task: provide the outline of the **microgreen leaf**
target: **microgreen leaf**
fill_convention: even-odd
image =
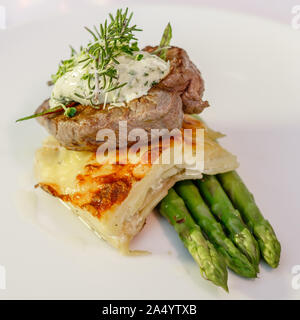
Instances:
[[[56,106],[58,107],[51,108],[39,113],[34,114],[29,116],[24,117],[16,120],[16,122],[18,122],[34,118],[48,114],[54,113],[60,111],[64,110],[62,106]]]
[[[138,62],[139,61],[142,60],[143,56],[143,54],[137,54],[135,58]]]
[[[172,39],[172,28],[169,22],[164,30],[161,41],[160,42],[159,49],[161,49],[161,51],[160,55],[159,55],[161,59],[166,60],[167,48],[169,47],[171,39]]]
[[[71,108],[67,108],[64,113],[67,117],[71,118],[72,117],[76,114],[76,110],[77,111],[75,107],[69,107]]]

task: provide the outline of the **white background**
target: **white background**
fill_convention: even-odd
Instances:
[[[273,271],[262,262],[260,277],[256,280],[244,280],[230,272],[229,277],[230,295],[226,294],[201,278],[198,268],[166,221],[155,214],[151,215],[145,227],[134,243],[134,247],[151,251],[152,255],[134,258],[121,256],[88,230],[59,203],[45,194],[33,191],[34,179],[32,173],[34,153],[46,134],[34,121],[15,125],[14,120],[33,111],[49,94],[49,89],[45,84],[60,58],[68,54],[67,44],[78,45],[86,40],[86,34],[82,27],[102,20],[111,9],[111,1],[61,1],[24,0],[20,1],[0,1],[6,8],[6,30],[0,30],[0,79],[1,101],[0,133],[1,138],[0,233],[0,264],[6,268],[6,290],[0,289],[0,299],[17,298],[110,298],[245,299],[300,299],[300,291],[292,288],[292,268],[300,263],[299,234],[300,229],[299,180],[300,97],[299,93],[300,47],[300,31],[291,28],[291,1],[210,1],[213,6],[229,9],[228,11],[210,10],[198,5],[201,1],[184,1],[184,7],[177,1],[153,2],[147,6],[142,1],[134,8],[136,22],[145,29],[142,44],[156,43],[167,20],[172,21],[174,32],[173,43],[186,48],[206,79],[206,97],[212,106],[202,114],[210,126],[228,134],[221,144],[238,155],[241,165],[239,171],[249,187],[266,217],[271,221],[282,244],[282,255],[280,267]],[[112,1],[116,5],[127,5],[128,1]],[[251,13],[247,17],[237,12]]]
[[[6,21],[8,27],[22,24],[23,22],[30,21],[37,18],[37,17],[42,18],[58,12],[67,12],[75,8],[80,8],[84,2],[89,5],[106,7],[112,5],[124,5],[132,3],[147,4],[149,0],[135,0],[131,1],[117,0],[37,0],[1,0],[0,4],[6,7],[7,16]],[[206,6],[214,8],[221,8],[238,12],[242,12],[276,20],[286,24],[290,24],[291,16],[291,8],[296,5],[300,4],[300,0],[216,0],[151,0],[152,5],[164,4],[169,5],[180,4],[196,6]]]

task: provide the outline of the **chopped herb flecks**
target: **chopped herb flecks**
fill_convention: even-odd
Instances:
[[[61,77],[79,67],[83,70],[81,79],[86,81],[87,89],[78,93],[74,93],[78,98],[86,100],[89,104],[95,108],[99,108],[102,102],[101,97],[105,96],[104,108],[109,91],[110,92],[116,90],[118,96],[120,96],[120,89],[128,84],[128,88],[133,88],[133,84],[121,81],[118,72],[118,57],[122,55],[130,56],[133,60],[140,61],[146,58],[146,53],[140,53],[135,32],[142,30],[131,24],[133,13],[129,13],[127,8],[126,10],[118,9],[115,15],[109,14],[109,20],[92,28],[85,27],[92,37],[92,40],[84,47],[80,47],[78,53],[72,46],[70,58],[62,61],[59,65],[57,72],[51,76],[51,81],[48,82],[49,85],[55,84]],[[76,115],[76,104],[73,103],[74,98],[68,98],[60,95],[57,99],[52,96],[54,103],[49,105],[53,106],[41,113],[19,119],[16,121],[21,121],[57,112],[63,112],[68,117],[72,117]],[[172,36],[172,30],[169,22],[165,29],[159,47],[152,54],[158,55],[162,59],[166,60],[166,55]],[[154,86],[159,83],[150,79],[144,82],[136,77],[135,83],[139,82],[145,86],[149,85]],[[146,70],[151,73],[159,71],[150,67]],[[139,73],[131,69],[128,73],[133,76]],[[149,72],[143,72],[144,77],[149,77]],[[159,73],[164,75],[164,70]]]

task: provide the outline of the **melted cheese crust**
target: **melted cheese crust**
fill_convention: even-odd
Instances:
[[[99,218],[107,211],[120,204],[128,195],[133,185],[144,177],[151,167],[150,165],[134,164],[123,165],[117,164],[106,164],[102,165],[98,163],[94,154],[86,154],[86,152],[69,151],[57,145],[55,148],[43,148],[38,151],[36,167],[38,172],[42,173],[41,178],[44,182],[40,182],[39,186],[48,192],[66,202],[70,202],[76,207],[90,211],[93,215]]]

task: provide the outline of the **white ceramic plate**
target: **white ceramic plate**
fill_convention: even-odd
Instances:
[[[43,192],[34,190],[33,167],[34,152],[46,135],[44,131],[34,120],[17,124],[13,121],[21,116],[29,114],[49,95],[50,89],[45,85],[51,73],[56,71],[58,61],[69,53],[68,43],[76,47],[86,42],[88,35],[81,27],[100,22],[115,8],[93,5],[86,6],[41,19],[0,32],[0,73],[1,107],[0,125],[1,141],[1,181],[0,264],[6,269],[6,290],[0,289],[0,299],[17,298],[32,298],[149,299],[229,299],[300,298],[300,294],[292,268],[300,263],[299,235],[300,231],[299,180],[300,96],[299,92],[300,48],[300,31],[259,18],[189,6],[132,6],[135,16],[135,22],[143,28],[142,44],[154,44],[158,42],[164,27],[169,20],[172,24],[174,37],[172,43],[186,49],[203,74],[206,81],[206,97],[212,105],[202,114],[210,126],[226,133],[228,137],[223,139],[223,145],[239,156],[241,166],[239,171],[248,186],[252,190],[263,213],[271,221],[282,244],[282,255],[279,269],[273,270],[262,262],[259,278],[255,280],[245,280],[229,272],[229,295],[201,278],[198,268],[172,229],[164,219],[154,214],[149,217],[146,226],[133,243],[133,247],[151,251],[152,255],[137,257],[127,257],[121,256],[91,232],[61,204]]]

